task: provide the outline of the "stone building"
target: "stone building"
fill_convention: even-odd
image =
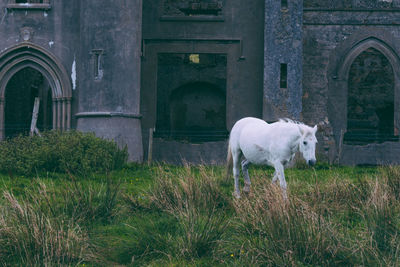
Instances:
[[[347,164],[399,163],[400,91],[399,75],[400,67],[400,0],[256,0],[252,1],[218,0],[0,0],[0,138],[10,137],[29,129],[35,96],[41,99],[38,123],[39,130],[50,129],[92,131],[100,136],[114,140],[122,146],[127,145],[131,160],[138,161],[146,160],[149,153],[149,139],[152,134],[152,156],[154,160],[176,163],[185,160],[190,162],[223,163],[226,155],[226,140],[233,124],[242,117],[251,116],[262,118],[269,122],[285,116],[319,126],[319,157],[329,161]]]

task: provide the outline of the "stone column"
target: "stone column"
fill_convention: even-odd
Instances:
[[[66,119],[67,121],[66,130],[70,130],[71,126],[71,98],[67,98],[66,103],[67,101],[67,115],[66,113],[67,119]]]
[[[57,130],[61,130],[62,128],[61,121],[62,123],[62,103],[61,99],[57,99],[56,104],[57,102],[57,123],[56,121],[57,126],[56,128]]]
[[[81,49],[80,60],[77,60],[80,70],[78,79],[79,111],[76,115],[78,130],[93,132],[102,137],[115,140],[122,147],[127,145],[129,154],[129,161],[142,161],[143,155],[140,108],[140,80],[141,48],[142,0],[116,0],[112,1],[106,0],[86,0],[81,2]]]
[[[297,120],[301,119],[302,105],[302,30],[303,0],[288,0],[285,7],[280,4],[287,1],[272,0],[265,0],[264,63],[264,83],[263,118],[267,121],[273,121],[279,118],[286,117]],[[282,64],[286,64],[286,81],[286,85],[281,86],[281,70],[285,71],[285,66],[281,67]]]
[[[5,108],[4,102],[4,98],[0,98],[0,140],[3,140],[5,137],[5,129],[4,112],[4,106]]]
[[[56,129],[57,129],[57,100],[58,99],[54,98],[52,100],[52,115],[53,119],[52,126],[53,130]]]

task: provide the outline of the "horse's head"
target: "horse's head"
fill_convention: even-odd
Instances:
[[[316,162],[315,151],[317,140],[315,135],[317,131],[317,126],[316,124],[313,128],[305,125],[299,125],[299,129],[301,134],[301,136],[299,144],[299,150],[303,156],[306,161],[308,165],[313,166]]]

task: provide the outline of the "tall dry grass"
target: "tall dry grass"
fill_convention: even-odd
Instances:
[[[116,216],[118,212],[117,208],[118,200],[121,190],[121,180],[113,180],[107,174],[106,181],[98,184],[85,183],[77,181],[74,176],[70,175],[71,180],[70,182],[66,182],[64,187],[58,194],[58,198],[62,199],[61,203],[65,206],[60,211],[67,214],[71,218],[81,224],[87,225],[99,220],[104,223],[109,223]]]
[[[107,181],[106,183],[92,184],[87,184],[75,180],[63,182],[62,186],[57,186],[53,183],[45,184],[39,180],[32,182],[31,186],[25,190],[23,194],[17,198],[8,190],[4,191],[0,203],[0,263],[4,265],[39,266],[66,266],[75,265],[85,261],[97,262],[100,258],[89,235],[89,231],[94,223],[108,223],[116,214],[116,208],[120,187],[120,182]]]
[[[353,181],[341,177],[336,173],[332,173],[332,178],[320,183],[311,184],[304,188],[290,192],[288,200],[282,199],[282,193],[280,189],[261,179],[254,179],[250,196],[233,201],[237,217],[231,219],[236,228],[229,239],[226,235],[219,248],[220,254],[224,257],[221,261],[237,265],[254,266],[333,266],[341,265],[352,266],[400,266],[400,203],[399,199],[400,167],[389,166],[380,168],[375,180],[368,177]],[[231,255],[231,262],[226,258]]]
[[[241,265],[254,266],[296,266],[300,264],[307,265],[318,265],[322,266],[342,263],[346,253],[346,249],[342,244],[342,234],[338,232],[333,224],[314,211],[307,203],[294,196],[290,196],[287,200],[283,199],[281,189],[269,183],[256,183],[250,196],[246,198],[235,200],[234,204],[237,216],[236,229],[237,233],[226,244],[222,249],[221,254],[232,254]]]
[[[398,193],[399,193],[397,185],[400,183],[400,167],[389,166],[380,170],[380,174],[375,181],[370,182],[371,189],[369,198],[363,203],[363,206],[358,210],[366,223],[366,235],[367,243],[366,250],[369,262],[378,263],[385,266],[400,266],[400,203]]]
[[[148,243],[147,249],[141,252],[141,255],[135,255],[139,259],[147,255],[157,255],[165,256],[169,258],[182,258],[191,260],[212,255],[228,226],[228,220],[226,209],[229,209],[230,202],[224,193],[223,194],[218,184],[218,176],[202,167],[198,171],[188,166],[173,173],[172,173],[160,167],[158,171],[158,175],[153,186],[148,193],[148,197],[147,210],[151,210],[160,212],[161,216],[170,218],[175,227],[166,227],[163,229],[155,224],[150,228],[147,226],[141,228],[133,226],[136,230],[134,238],[138,240],[138,244]],[[137,203],[131,198],[126,198],[132,205],[137,207]]]
[[[95,256],[93,248],[86,231],[79,226],[76,222],[63,216],[56,216],[50,211],[54,208],[51,203],[46,201],[48,192],[43,185],[41,192],[42,196],[31,194],[28,199],[19,200],[9,191],[4,191],[0,209],[0,261],[2,265],[39,266],[54,266],[76,264],[86,260],[94,260]]]

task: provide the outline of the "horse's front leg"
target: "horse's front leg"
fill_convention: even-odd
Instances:
[[[250,160],[249,162],[247,159],[243,159],[241,163],[243,175],[244,177],[244,186],[243,190],[245,193],[249,193],[250,191],[251,182],[250,179],[248,172],[248,168],[250,164]]]
[[[275,171],[278,178],[279,178],[280,186],[283,192],[283,197],[286,201],[287,197],[287,185],[284,174],[284,166],[279,162],[278,162],[274,164]]]

